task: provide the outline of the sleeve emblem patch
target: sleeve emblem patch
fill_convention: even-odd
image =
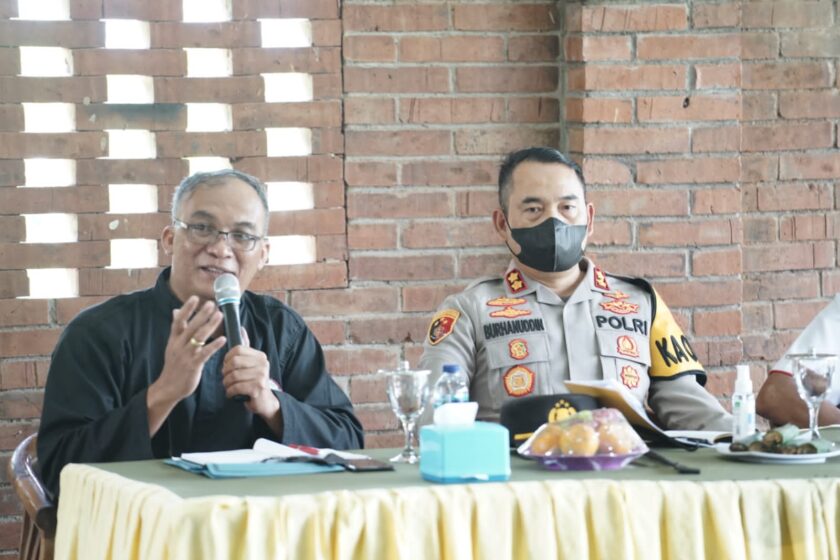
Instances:
[[[521,339],[515,339],[509,342],[509,350],[510,356],[517,360],[521,360],[525,358],[529,355],[527,344],[525,340]]]
[[[439,343],[448,336],[452,332],[457,321],[460,316],[460,312],[453,309],[446,309],[437,313],[433,318],[428,331],[428,340],[431,345],[435,345]]]
[[[534,385],[535,373],[529,369],[521,365],[517,365],[509,369],[503,376],[503,381],[505,389],[508,395],[515,397],[520,397],[528,395],[533,391]]]

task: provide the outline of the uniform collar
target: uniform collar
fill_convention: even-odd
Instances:
[[[536,299],[542,303],[555,304],[561,303],[562,299],[546,286],[528,276],[518,269],[515,261],[511,260],[503,278],[506,294],[510,297],[521,297],[529,294],[536,293]],[[583,279],[566,302],[570,303],[592,299],[603,293],[610,292],[609,284],[606,276],[601,269],[594,265],[592,261],[584,257],[578,265],[585,271]]]
[[[171,267],[166,267],[160,273],[152,290],[154,297],[154,304],[160,313],[165,313],[171,322],[173,310],[181,308],[183,304],[171,289],[169,282],[171,271]],[[249,292],[245,291],[241,294],[240,305],[240,316],[244,319],[246,306],[246,302]]]
[[[160,273],[153,289],[155,304],[160,311],[167,314],[171,318],[172,314],[172,310],[180,308],[183,304],[175,295],[172,291],[169,284],[169,280],[171,272],[171,267],[166,267]]]
[[[572,303],[580,301],[590,300],[610,291],[609,282],[604,272],[589,259],[585,257],[581,261],[580,266],[585,272],[583,279],[569,298],[568,303]]]

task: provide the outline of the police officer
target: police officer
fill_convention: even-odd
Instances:
[[[731,430],[731,417],[703,386],[707,377],[688,340],[655,290],[644,280],[607,274],[582,254],[594,229],[594,206],[585,200],[584,178],[579,166],[558,150],[536,146],[509,154],[499,172],[499,207],[492,216],[495,229],[514,256],[503,276],[475,281],[460,293],[447,297],[431,321],[420,365],[438,375],[444,363],[458,363],[469,376],[471,399],[479,403],[479,419],[497,421],[503,402],[525,396],[567,392],[564,381],[613,379],[624,385],[642,404],[645,400],[665,429]]]

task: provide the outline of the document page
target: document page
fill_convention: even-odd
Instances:
[[[666,433],[651,420],[641,403],[622,385],[613,379],[608,380],[580,381],[566,381],[565,385],[571,392],[589,395],[598,399],[602,406],[618,409],[632,425],[661,434]]]
[[[659,435],[668,440],[673,440],[689,446],[710,446],[714,444],[731,438],[732,432],[695,430],[663,430],[649,417],[643,405],[621,384],[615,380],[580,381],[566,381],[566,386],[571,392],[589,395],[598,399],[602,406],[615,408],[622,412],[628,421],[637,428],[644,429]]]
[[[367,456],[343,451],[337,451],[329,448],[295,447],[284,445],[261,437],[255,443],[253,449],[241,449],[211,452],[205,452],[185,453],[181,455],[181,459],[200,465],[217,464],[240,464],[259,463],[267,459],[286,459],[292,457],[298,457],[315,456],[323,458],[332,453],[344,459],[358,459],[367,458]]]

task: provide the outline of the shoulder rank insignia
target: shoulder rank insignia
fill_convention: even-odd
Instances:
[[[639,358],[639,353],[637,345],[633,337],[626,335],[622,335],[617,338],[617,350],[618,354],[628,357],[635,358]]]
[[[503,384],[508,395],[515,397],[521,397],[529,394],[533,391],[535,374],[525,366],[518,365],[509,369],[503,376]]]
[[[530,310],[517,309],[512,307],[505,307],[504,309],[491,312],[489,315],[490,317],[499,318],[499,317],[512,319],[513,318],[529,315],[532,314]]]
[[[431,345],[436,345],[449,335],[453,330],[456,322],[460,316],[460,312],[453,309],[447,309],[438,312],[432,319],[428,332],[428,340]]]
[[[525,340],[517,338],[517,339],[512,340],[508,343],[510,356],[515,359],[522,360],[529,355],[527,344]]]
[[[602,294],[607,298],[611,298],[610,301],[601,302],[600,305],[604,310],[623,315],[635,313],[638,311],[639,305],[631,302],[623,301],[629,297],[629,295],[617,290],[616,292]]]
[[[640,383],[640,376],[638,372],[634,367],[629,365],[626,365],[621,368],[620,375],[621,380],[624,385],[630,389],[634,389],[638,387]]]
[[[517,293],[527,288],[526,282],[522,279],[521,273],[517,270],[513,269],[506,275],[505,279],[507,283],[509,290],[513,293]]]
[[[603,271],[598,267],[593,267],[593,283],[595,287],[600,290],[608,291],[609,288],[606,277]]]

